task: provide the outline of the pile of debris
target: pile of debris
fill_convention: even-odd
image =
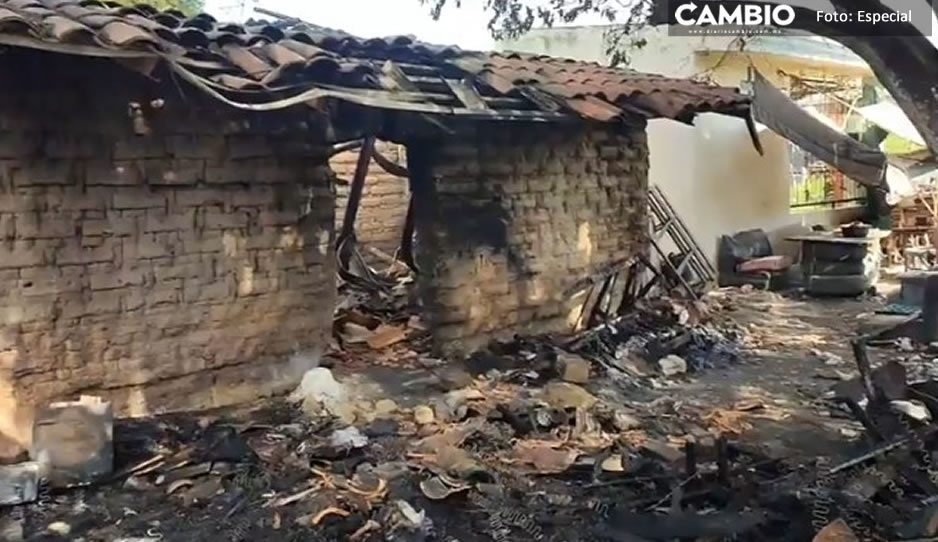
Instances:
[[[683,303],[667,298],[660,298],[638,304],[626,315],[605,323],[582,334],[568,343],[565,348],[596,361],[608,370],[634,376],[647,376],[655,365],[664,376],[700,371],[726,365],[739,359],[739,341],[746,331],[731,321],[718,323],[708,318],[709,310],[704,302]]]
[[[825,514],[842,518],[846,525],[838,528],[854,531],[860,539],[884,538],[893,540],[932,539],[938,536],[938,472],[932,464],[938,457],[938,426],[933,422],[938,416],[938,382],[932,379],[908,383],[906,366],[892,359],[873,370],[865,340],[855,339],[853,345],[860,377],[835,385],[829,399],[856,419],[865,429],[864,438],[853,458],[838,465],[821,465],[813,488],[806,491],[815,508],[826,510]]]
[[[366,359],[371,364],[400,366],[416,360],[418,352],[426,352],[430,350],[428,329],[422,322],[414,288],[414,276],[406,269],[400,269],[393,266],[380,276],[385,280],[384,288],[368,291],[347,283],[340,286],[333,322],[333,342],[329,357],[340,360],[346,367]]]
[[[778,467],[710,432],[679,442],[655,438],[643,430],[637,413],[598,398],[576,384],[554,380],[535,390],[501,380],[476,379],[466,388],[453,390],[425,404],[404,408],[387,399],[343,422],[343,405],[354,395],[322,367],[299,388],[292,399],[303,408],[284,404],[224,420],[178,416],[118,423],[114,436],[116,471],[65,483],[71,490],[45,489],[32,497],[37,503],[14,509],[1,527],[7,540],[25,539],[24,534],[90,540],[351,540],[355,541],[406,540],[623,540],[624,533],[653,540],[695,535],[727,536],[763,524],[763,512],[738,514],[732,499],[736,487],[754,477],[778,477]],[[662,509],[678,514],[684,522],[657,522]],[[97,486],[72,488],[93,481]]]
[[[419,365],[438,380],[434,393],[418,397],[366,395],[356,377],[320,366],[308,372],[293,395],[256,411],[197,416],[177,415],[112,424],[106,404],[87,399],[78,405],[59,405],[37,421],[37,443],[29,462],[0,469],[0,506],[21,503],[0,515],[0,540],[63,539],[145,541],[234,540],[469,541],[482,540],[647,541],[679,539],[757,541],[912,540],[938,537],[938,454],[938,381],[909,382],[903,365],[892,361],[874,368],[863,341],[854,344],[860,376],[833,386],[826,410],[858,420],[866,434],[844,434],[842,454],[805,460],[774,454],[741,436],[775,414],[776,406],[756,397],[738,398],[729,408],[716,408],[660,393],[656,399],[641,399],[638,387],[736,361],[747,330],[712,314],[719,308],[705,301],[645,300],[631,313],[567,339],[552,337],[520,338],[476,354],[459,367]],[[393,358],[406,351],[426,363],[419,346],[422,332],[399,297],[347,304],[337,315],[338,351],[357,358],[365,352]],[[389,326],[407,330],[402,339],[379,345],[377,340]],[[371,333],[363,342],[347,341],[352,323]],[[68,458],[62,452],[80,441],[87,455]],[[57,421],[67,420],[68,434],[53,431]]]

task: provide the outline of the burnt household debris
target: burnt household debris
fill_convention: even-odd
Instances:
[[[732,381],[733,374],[787,339],[772,333],[767,315],[779,316],[797,334],[813,330],[809,324],[788,320],[805,302],[749,287],[716,290],[691,299],[664,294],[636,301],[620,315],[568,336],[528,336],[495,343],[460,362],[434,358],[410,290],[410,272],[393,265],[386,270],[370,269],[389,288],[377,293],[346,284],[335,316],[334,342],[320,367],[310,370],[292,394],[251,408],[113,421],[108,406],[93,398],[50,406],[37,418],[29,460],[0,467],[0,532],[5,540],[280,540],[421,541],[556,540],[560,541],[725,540],[931,540],[938,536],[935,419],[938,415],[938,381],[929,379],[927,365],[934,347],[911,342],[900,326],[858,337],[835,352],[791,344],[813,369],[801,380],[818,382],[805,406],[840,427],[825,427],[828,451],[817,455],[780,445],[777,439],[748,436],[764,425],[801,423],[789,397],[742,392],[747,382]],[[694,400],[693,383],[723,372],[736,391],[728,397]]]
[[[148,6],[72,0],[0,0],[0,65],[19,76],[0,79],[4,193],[0,194],[0,279],[8,307],[0,315],[0,541],[160,542],[285,540],[370,542],[551,541],[938,541],[938,281],[932,276],[902,285],[916,307],[896,313],[869,291],[879,277],[878,233],[860,225],[788,239],[802,244],[801,271],[757,229],[722,238],[716,267],[648,173],[647,120],[664,118],[689,124],[702,111],[737,118],[761,153],[749,97],[729,88],[547,56],[476,52],[429,45],[404,36],[367,40],[286,17],[235,25]],[[402,222],[392,254],[359,239],[356,224],[368,204],[369,166],[392,178]],[[337,220],[336,175],[329,159],[356,152]]]

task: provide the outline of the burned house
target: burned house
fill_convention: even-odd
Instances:
[[[645,247],[647,178],[646,118],[665,117],[689,122],[698,111],[715,111],[748,119],[748,99],[727,88],[546,57],[475,53],[423,44],[406,37],[362,40],[344,33],[301,24],[222,24],[205,14],[191,18],[142,6],[124,7],[105,2],[60,0],[0,0],[0,64],[7,75],[0,83],[0,284],[0,432],[22,440],[32,404],[85,391],[109,398],[120,415],[225,405],[291,386],[325,349],[331,329],[336,280],[335,175],[328,164],[337,144],[373,137],[405,145],[422,305],[441,349],[460,352],[505,334],[564,330],[576,321],[584,301],[576,286],[596,271],[620,264]]]

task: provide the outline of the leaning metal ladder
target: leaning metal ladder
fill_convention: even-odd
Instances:
[[[649,191],[648,207],[651,217],[650,243],[662,261],[662,266],[675,275],[676,279],[694,298],[716,279],[716,271],[659,186],[652,186]],[[672,262],[669,256],[662,249],[659,242],[667,234],[678,251],[677,263]],[[685,280],[684,275],[685,270],[691,274],[690,280]]]

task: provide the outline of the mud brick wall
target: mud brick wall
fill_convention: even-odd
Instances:
[[[326,342],[331,324],[335,284],[333,257],[334,195],[325,150],[309,143],[314,135],[300,126],[265,126],[266,117],[244,117],[214,104],[199,106],[198,95],[181,98],[130,84],[144,79],[108,68],[93,76],[36,61],[42,73],[23,68],[19,85],[0,84],[0,431],[22,441],[32,405],[81,393],[99,394],[114,401],[117,415],[131,415],[232,404],[290,386]],[[137,135],[127,109],[130,99],[145,104],[165,96],[163,107],[146,111],[150,135]]]
[[[494,339],[509,338],[514,334],[571,330],[579,317],[586,297],[574,284],[610,264],[645,249],[648,154],[644,130],[636,130],[623,134],[598,129],[579,131],[568,127],[500,125],[459,138],[451,138],[435,145],[425,143],[409,145],[408,150],[417,200],[418,263],[425,272],[419,279],[422,299],[439,348],[450,353],[465,353]]]
[[[356,231],[359,242],[365,246],[372,246],[392,256],[399,247],[409,200],[408,180],[387,173],[373,160],[370,165],[356,221]],[[330,159],[330,165],[337,177],[336,220],[337,231],[340,229],[347,205],[349,188],[356,168],[359,151],[354,150],[337,154]],[[403,146],[388,142],[378,141],[375,147],[384,157],[405,166]],[[363,257],[370,263],[377,265],[383,269],[387,264],[366,251],[362,251]]]

